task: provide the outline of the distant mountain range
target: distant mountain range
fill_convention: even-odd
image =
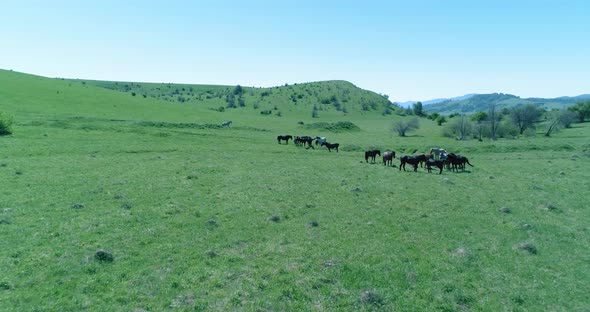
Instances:
[[[487,111],[490,104],[495,103],[498,109],[507,108],[511,108],[530,104],[547,110],[554,109],[562,109],[582,101],[590,100],[590,94],[584,94],[573,97],[565,96],[554,98],[521,98],[515,95],[499,93],[494,93],[490,94],[468,94],[463,96],[447,99],[435,99],[426,101],[422,101],[425,112],[435,112],[443,114],[459,113],[463,113],[467,114],[482,111]],[[415,101],[405,102],[399,104],[405,107],[411,106]]]

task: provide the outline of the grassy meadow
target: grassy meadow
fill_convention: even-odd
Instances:
[[[420,129],[401,139],[390,131],[393,121],[406,117],[382,114],[381,96],[338,81],[262,89],[244,87],[245,107],[219,109],[235,86],[189,86],[160,84],[133,84],[53,79],[0,70],[0,111],[14,117],[13,134],[0,137],[0,311],[519,311],[590,311],[590,218],[587,185],[590,180],[590,123],[577,124],[548,138],[541,136],[479,142],[475,140],[457,141],[441,137],[441,126],[422,118]],[[415,172],[364,162],[365,148],[393,149],[399,154],[425,152],[436,145],[467,156],[474,166],[463,172],[428,173],[422,168]],[[277,134],[323,136],[342,145],[339,153],[276,143]],[[349,121],[361,128],[357,131],[331,131],[307,128],[311,123]],[[328,104],[320,105],[319,118],[311,118],[312,106],[325,99]],[[349,111],[334,109],[332,95]],[[220,127],[221,122],[233,120],[232,127]],[[273,111],[268,116],[259,112],[266,109]]]

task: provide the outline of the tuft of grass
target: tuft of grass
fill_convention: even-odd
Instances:
[[[502,207],[498,209],[500,210],[499,211],[505,214],[509,214],[511,213],[511,209],[507,207]]]
[[[369,305],[373,306],[380,307],[384,305],[384,300],[382,296],[374,290],[367,290],[362,292],[359,298],[360,302],[365,305]]]
[[[210,227],[218,227],[218,225],[219,225],[217,220],[213,218],[211,218],[206,221],[206,225]]]
[[[81,209],[85,207],[84,204],[80,203],[75,203],[71,205],[71,208],[76,209]]]
[[[549,203],[544,203],[546,204],[539,205],[538,208],[543,210],[550,211],[558,211],[559,209],[558,207],[554,205]]]
[[[281,218],[279,215],[275,214],[271,215],[268,219],[269,221],[276,222],[280,222]]]
[[[12,286],[9,282],[5,281],[1,281],[3,282],[0,282],[0,290],[9,290],[13,287]]]
[[[308,222],[309,226],[314,227],[318,227],[319,225],[319,223],[317,221],[313,220],[314,221],[310,221],[309,224]]]
[[[526,252],[530,254],[537,254],[538,250],[537,250],[536,246],[529,242],[522,242],[524,243],[520,243],[517,247],[518,249]]]
[[[114,261],[114,257],[111,252],[106,251],[101,249],[101,250],[96,251],[94,255],[94,259],[100,262],[105,263],[111,263]]]
[[[212,250],[209,250],[205,252],[205,255],[210,258],[214,258],[218,256],[218,253],[216,251]]]

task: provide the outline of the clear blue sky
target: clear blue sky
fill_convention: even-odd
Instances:
[[[421,100],[475,93],[503,92],[523,96],[552,97],[590,93],[590,1],[499,0],[359,1],[284,0],[280,1],[111,1],[23,1],[0,1],[0,68],[53,77],[111,80],[266,86],[334,79],[350,81],[360,87],[388,95],[394,101]]]

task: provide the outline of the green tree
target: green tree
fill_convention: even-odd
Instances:
[[[238,85],[234,88],[233,93],[235,95],[241,95],[243,92],[243,88],[239,85]]]
[[[482,111],[475,113],[471,115],[471,119],[476,122],[479,123],[480,123],[486,120],[487,118],[487,113]]]
[[[488,116],[486,112],[481,111],[471,115],[471,120],[475,121],[475,126],[476,132],[478,136],[479,141],[482,141],[483,133],[485,129],[485,120],[486,122]]]
[[[419,101],[415,103],[414,103],[412,107],[412,108],[414,115],[421,117],[424,117],[425,115],[424,111],[423,110],[423,104]]]
[[[577,114],[579,122],[583,123],[586,119],[590,118],[590,101],[585,101],[587,102],[580,102],[575,105],[568,108],[568,110],[575,112]]]
[[[314,105],[312,111],[312,118],[319,118],[319,114],[318,110],[317,105]]]

